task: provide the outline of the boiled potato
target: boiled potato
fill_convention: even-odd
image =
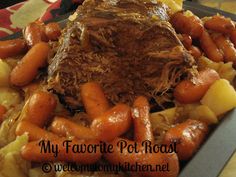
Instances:
[[[219,69],[217,71],[222,79],[225,79],[232,83],[236,75],[236,71],[233,67],[233,63],[231,62],[226,62],[228,63],[224,63],[220,64]]]
[[[221,80],[217,80],[209,89],[204,96],[201,101],[202,104],[207,106],[218,116],[225,113],[230,110],[236,107],[236,92],[234,88],[230,85],[229,81],[228,81],[224,79],[219,79]]]
[[[1,166],[0,169],[0,176],[7,177],[16,177],[14,176],[21,177],[27,177],[28,170],[30,166],[30,162],[26,161],[21,158],[20,151],[23,146],[28,142],[28,137],[27,135],[23,135],[19,137],[14,141],[1,149],[0,150],[0,162]]]
[[[0,149],[0,155],[4,155],[8,153],[15,152],[20,152],[21,147],[25,145],[28,141],[28,137],[25,133],[24,135],[17,137],[16,140],[10,143],[4,147]]]
[[[11,71],[11,68],[7,63],[0,59],[0,84],[1,88],[3,86],[8,86],[9,84],[9,79]]]
[[[178,122],[183,122],[188,119],[190,119],[199,120],[207,123],[208,124],[214,124],[218,122],[217,116],[215,114],[212,110],[205,105],[201,105],[200,103],[196,103],[192,104],[187,104],[179,105],[176,110],[176,114]]]
[[[1,164],[2,170],[0,170],[0,176],[2,175],[4,177],[15,177],[17,174],[17,177],[28,177],[28,175],[26,175],[30,164],[26,161],[22,159],[19,153],[12,152],[14,153],[9,153],[5,155],[4,160]]]
[[[183,5],[183,0],[174,0],[176,3],[177,4],[182,7]]]
[[[10,120],[6,120],[4,121],[3,122],[0,127],[0,147],[2,147],[6,145],[10,142],[14,140],[15,138],[15,131],[13,132],[14,134],[12,134],[11,128],[13,128],[11,127],[15,125],[11,123]]]
[[[204,105],[200,105],[197,107],[189,113],[189,118],[202,121],[205,122],[210,125],[211,124],[219,123],[218,122],[218,121],[217,117],[213,111],[208,107]]]
[[[157,1],[161,2],[165,4],[171,9],[172,13],[178,12],[178,11],[182,10],[183,0],[159,0]]]
[[[18,124],[20,120],[19,117],[22,110],[23,104],[19,104],[21,105],[18,105],[12,109],[8,110],[6,117],[2,123],[0,127],[0,148],[3,147],[11,142],[13,142],[16,138],[15,132],[17,125]]]
[[[8,109],[15,106],[20,103],[21,100],[20,95],[18,92],[13,89],[5,87],[4,88],[0,88],[0,104],[4,106]]]

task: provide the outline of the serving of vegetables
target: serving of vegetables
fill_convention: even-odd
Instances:
[[[177,177],[180,169],[179,162],[191,159],[205,140],[213,125],[220,123],[225,114],[236,107],[236,92],[233,86],[236,74],[236,33],[235,22],[218,14],[212,17],[199,18],[189,11],[181,11],[182,3],[176,2],[170,5],[173,12],[170,21],[184,46],[195,59],[199,72],[187,79],[183,78],[173,90],[173,99],[174,107],[157,112],[150,112],[151,108],[149,101],[141,95],[135,99],[133,105],[129,105],[122,103],[115,105],[110,104],[101,86],[95,82],[84,83],[80,89],[80,93],[85,111],[72,115],[60,102],[57,96],[47,90],[47,85],[41,76],[46,74],[45,69],[48,63],[48,59],[52,52],[51,46],[57,42],[61,34],[60,26],[56,23],[45,24],[39,21],[29,24],[23,31],[23,38],[4,41],[0,41],[0,160],[1,164],[0,171],[0,176],[13,177],[17,176],[22,177],[64,177],[83,176],[83,174],[65,172],[61,173],[57,172],[44,173],[41,169],[42,162],[56,163],[61,162],[75,162],[81,164],[107,163],[112,164],[149,164],[153,167],[157,164],[169,164],[169,171],[157,172],[138,172],[129,174],[134,176],[161,177]],[[102,141],[115,146],[113,153],[89,152],[75,154],[71,151],[67,152],[62,144],[68,138],[72,144],[96,145]],[[168,144],[177,143],[177,153],[144,153],[142,142],[147,140],[154,144]],[[54,146],[59,145],[60,154],[56,157],[51,153],[41,153],[39,143],[42,139],[49,140]],[[120,141],[125,141],[129,145],[137,144],[138,153],[131,153],[126,150],[122,154],[116,145]],[[123,169],[124,173],[112,174],[103,174],[95,172],[86,176],[126,176],[126,169]]]

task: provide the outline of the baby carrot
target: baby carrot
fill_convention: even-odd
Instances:
[[[199,101],[204,95],[211,85],[212,84],[217,80],[221,78],[219,77],[218,73],[215,70],[211,69],[206,69],[204,70],[199,72],[198,76],[192,79],[193,81],[188,80],[184,80],[179,83],[176,87],[174,91],[174,95],[175,99],[181,103],[185,103],[185,104],[189,103],[193,103]]]
[[[211,30],[225,34],[230,34],[232,30],[236,29],[235,28],[234,22],[231,19],[227,18],[223,17],[225,16],[216,15],[212,17],[204,23],[204,25],[207,29]]]
[[[148,101],[145,97],[141,96],[139,96],[134,102],[133,106],[132,115],[134,123],[134,135],[135,141],[140,142],[145,141],[147,140],[152,141],[154,140],[151,126],[150,117],[150,107]]]
[[[26,112],[23,119],[32,123],[40,127],[42,127],[48,122],[50,117],[52,117],[53,112],[56,107],[57,103],[55,98],[51,93],[44,91],[36,91],[29,99],[28,103],[26,110]]]
[[[220,50],[221,49],[223,52],[223,54],[225,62],[233,62],[234,66],[236,66],[236,50],[233,43],[226,37],[224,35],[220,34],[213,34],[212,37],[214,41]]]
[[[25,40],[21,39],[14,39],[12,40],[0,41],[0,58],[4,59],[5,58],[12,57],[25,53],[27,50],[27,46]]]
[[[202,49],[205,53],[207,57],[211,60],[215,62],[219,62],[223,61],[223,56],[219,49],[218,49],[216,45],[207,31],[204,31],[201,36],[200,39],[200,44]]]
[[[59,136],[39,127],[34,124],[31,123],[27,121],[21,121],[17,126],[15,134],[19,136],[25,133],[28,134],[29,137],[29,141],[33,141],[43,139],[47,140],[51,140],[59,138]]]
[[[97,83],[93,82],[89,82],[84,84],[81,86],[81,95],[83,103],[85,107],[87,113],[92,120],[99,116],[100,116],[109,109],[109,104],[100,85]]]
[[[90,127],[95,134],[98,140],[109,141],[125,133],[130,128],[131,124],[131,111],[130,107],[124,104],[118,104],[100,116],[98,117],[92,122],[91,127]]]
[[[203,122],[197,120],[193,120],[189,119],[188,120],[176,126],[169,129],[165,135],[164,139],[163,144],[170,144],[176,142],[177,144],[177,153],[180,160],[187,160],[193,156],[193,155],[197,150],[203,141],[207,134],[208,130],[208,129],[207,125]]]
[[[89,128],[85,127],[81,125],[79,125],[67,119],[59,117],[56,117],[52,123],[50,129],[53,132],[58,135],[67,137],[70,136],[74,136],[79,139],[96,139],[96,137],[93,131]]]
[[[35,22],[33,22],[27,25],[23,31],[23,35],[26,41],[28,46],[31,47],[38,43],[43,42],[43,41],[46,42],[48,41],[47,36],[46,36],[44,28],[45,28],[44,23],[37,21]]]
[[[58,24],[58,23],[53,22],[55,23],[50,23],[45,26],[45,33],[48,39],[51,40],[58,40],[58,38],[59,38],[61,34],[61,30],[59,25]]]
[[[193,38],[199,38],[201,35],[204,29],[204,28],[201,21],[198,17],[194,15],[190,16],[185,15],[184,12],[178,12],[171,16],[171,17],[170,21],[173,26],[177,32],[181,32],[180,33],[189,35]]]
[[[10,76],[10,80],[13,85],[20,86],[24,86],[30,83],[36,76],[38,72],[38,69],[46,65],[47,59],[48,53],[49,55],[50,48],[48,44],[43,42],[40,42],[33,46],[28,52],[22,59],[19,63],[12,71]]]

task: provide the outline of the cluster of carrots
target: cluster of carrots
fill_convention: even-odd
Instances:
[[[181,11],[176,13],[172,16],[170,21],[171,23],[178,33],[182,34],[180,38],[183,44],[190,53],[196,58],[200,57],[202,52],[200,51],[202,50],[208,58],[215,62],[233,62],[234,67],[236,67],[236,32],[235,23],[230,19],[223,16],[217,15],[210,17],[208,17],[202,20],[193,14],[185,11]],[[192,46],[192,39],[198,46]]]
[[[11,57],[15,57],[20,55],[25,54],[24,56],[14,69],[12,71],[10,77],[10,83],[14,86],[24,86],[28,84],[33,80],[34,80],[38,73],[39,69],[47,65],[47,61],[48,55],[50,51],[50,45],[46,42],[51,41],[59,40],[58,39],[61,34],[61,29],[57,23],[50,23],[46,25],[42,22],[37,21],[29,24],[23,31],[23,39],[14,39],[10,40],[0,41],[0,59],[5,59]],[[0,122],[2,122],[4,115],[8,110],[2,105],[0,105]]]
[[[158,172],[141,172],[136,175],[155,177],[161,176],[164,177],[177,177],[179,170],[179,160],[188,160],[197,150],[204,139],[208,131],[208,127],[205,123],[195,120],[188,120],[168,130],[164,138],[163,143],[167,145],[177,141],[177,154],[173,153],[169,154],[165,153],[145,153],[141,144],[144,141],[148,140],[154,143],[154,138],[150,121],[150,107],[147,99],[142,96],[137,97],[132,107],[125,104],[118,104],[112,107],[106,98],[100,85],[92,82],[81,85],[81,96],[86,112],[91,120],[90,127],[85,127],[70,120],[70,118],[58,117],[53,114],[56,107],[57,102],[53,94],[43,91],[37,90],[30,96],[23,109],[21,116],[21,120],[16,129],[16,135],[21,135],[25,133],[29,134],[29,143],[22,147],[21,154],[24,159],[37,162],[52,161],[70,161],[86,164],[91,164],[96,162],[103,156],[109,162],[113,164],[123,164],[127,163],[134,164],[150,164],[154,167],[158,164],[169,164],[169,171]],[[99,141],[103,141],[113,145],[114,149],[113,153],[102,154],[98,152],[92,154],[87,152],[74,154],[72,151],[66,152],[65,147],[61,144],[69,137],[73,137],[71,142],[75,144],[82,143],[88,145],[94,144],[99,144]],[[60,154],[55,158],[53,153],[40,153],[40,147],[38,144],[41,139],[50,140],[53,145],[59,145]],[[134,141],[138,143],[139,153],[130,153],[126,150],[121,153],[116,143],[121,140],[125,140],[129,144],[134,144]],[[133,124],[134,130],[134,140],[129,140],[121,137],[130,130]],[[48,126],[48,129],[43,128]]]
[[[23,31],[23,35],[24,39],[17,39],[2,41],[0,41],[0,58],[3,59],[10,57],[19,56],[17,55],[25,54],[24,56],[14,69],[12,71],[10,77],[10,81],[12,85],[17,86],[23,86],[29,84],[37,75],[39,69],[46,66],[47,62],[47,58],[50,51],[50,47],[48,43],[49,40],[53,41],[58,39],[61,34],[61,29],[57,23],[50,23],[46,25],[41,22],[37,21],[29,24]]]
[[[14,39],[10,40],[0,41],[0,58],[3,59],[10,57],[14,57],[19,55],[24,54],[31,48],[38,43],[43,42],[47,42],[50,40],[54,41],[58,39],[61,34],[61,30],[59,25],[56,23],[52,22],[45,25],[44,23],[39,21],[36,21],[31,23],[23,29],[23,39]]]
[[[235,24],[232,20],[219,15],[208,17],[202,20],[190,12],[181,11],[176,13],[171,17],[170,21],[173,26],[178,33],[180,33],[180,39],[187,50],[197,59],[201,56],[203,51],[208,58],[215,62],[232,62],[234,67],[236,67],[236,31]],[[174,91],[174,96],[177,101],[184,104],[188,104],[192,103],[199,102],[205,94],[209,88],[216,80],[220,79],[220,77],[216,71],[212,69],[206,69],[201,71],[190,80],[184,80],[180,82],[177,86]],[[192,44],[194,40],[194,44],[198,45],[197,47]]]

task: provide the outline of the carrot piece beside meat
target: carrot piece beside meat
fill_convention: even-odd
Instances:
[[[198,59],[202,54],[199,48],[195,46],[194,47],[193,45],[188,48],[188,49],[191,55],[196,59]]]
[[[219,75],[218,74],[215,70],[211,69],[206,69],[204,70],[199,72],[198,76],[192,79],[193,81],[188,80],[184,80],[179,83],[176,87],[174,91],[174,95],[175,99],[181,103],[185,103],[185,104],[189,103],[193,103],[199,101],[204,95],[209,88],[216,80],[220,79]]]
[[[25,100],[31,97],[36,91],[40,89],[42,85],[41,86],[40,82],[31,82],[31,83],[23,87],[22,90],[23,90],[25,95],[23,96],[25,96]]]
[[[47,42],[48,40],[46,35],[45,32],[44,28],[45,28],[44,24],[41,22],[37,21],[35,22],[29,23],[25,28],[23,31],[23,35],[26,41],[28,46],[31,47],[38,43],[43,42]]]
[[[183,44],[186,49],[189,49],[192,45],[192,40],[191,36],[190,36],[186,34],[182,34],[182,36],[181,34],[179,38],[180,40]]]
[[[87,113],[92,120],[99,116],[100,116],[109,109],[109,105],[108,100],[107,100],[101,87],[98,83],[93,82],[89,82],[84,84],[81,86],[81,93],[82,101],[85,107],[85,109]]]
[[[97,138],[98,139],[104,141],[110,141],[119,136],[127,132],[131,125],[131,111],[130,107],[124,104],[118,104],[100,116],[95,119],[92,123],[90,127],[95,134]]]
[[[184,14],[184,12],[180,11],[182,12],[178,12],[171,16],[171,17],[170,21],[173,26],[177,32],[184,34],[190,35],[193,38],[199,38],[201,36],[204,29],[203,25],[201,21],[198,17],[194,15],[188,16]]]
[[[36,76],[38,72],[38,69],[44,66],[45,66],[50,49],[49,45],[47,43],[41,42],[33,46],[12,71],[10,77],[10,81],[13,85],[20,86],[24,86],[30,83]]]
[[[59,38],[61,34],[61,30],[59,25],[57,24],[59,23],[52,22],[54,23],[50,23],[45,26],[45,33],[46,35],[49,40],[58,40],[58,38]]]

